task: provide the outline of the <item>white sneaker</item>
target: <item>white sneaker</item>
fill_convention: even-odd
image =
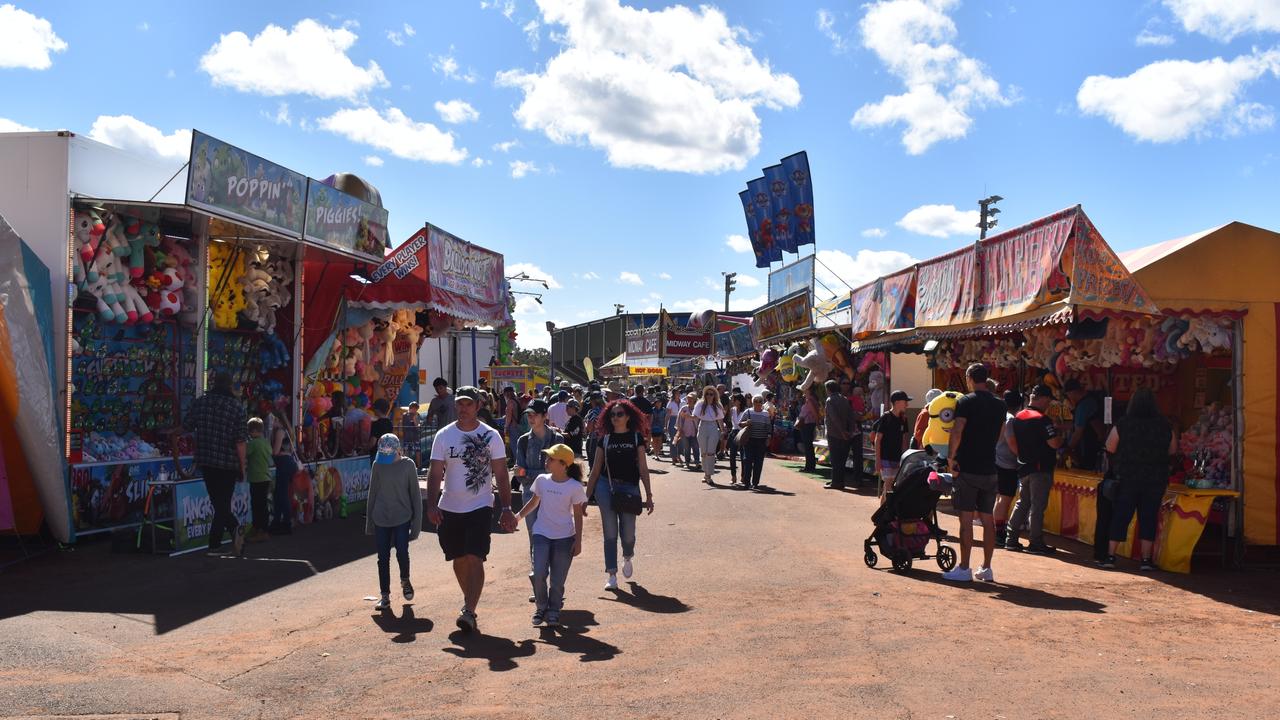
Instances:
[[[605,590],[618,590],[618,583],[616,575],[617,574],[611,573],[608,576],[605,586]]]
[[[633,576],[633,570],[632,559],[629,557],[625,557],[624,560],[621,571],[624,578],[629,579]]]
[[[949,571],[943,573],[942,578],[946,580],[960,582],[971,582],[973,579],[973,574],[970,568],[956,567]]]
[[[989,567],[981,567],[974,575],[974,579],[987,582],[994,582],[994,575],[992,569]]]

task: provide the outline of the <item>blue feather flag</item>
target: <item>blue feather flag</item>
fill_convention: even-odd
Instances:
[[[769,195],[771,227],[774,243],[781,252],[797,253],[793,230],[794,220],[791,204],[790,183],[782,164],[764,168],[763,175]]]
[[[799,253],[799,247],[808,244],[815,244],[816,236],[814,223],[813,190],[806,151],[802,151],[782,159],[781,164],[789,190],[791,217],[791,228],[790,251]]]
[[[755,206],[756,237],[752,239],[756,258],[756,267],[761,268],[769,267],[770,263],[782,260],[782,250],[775,242],[769,189],[765,178],[761,177],[747,182],[748,192]]]

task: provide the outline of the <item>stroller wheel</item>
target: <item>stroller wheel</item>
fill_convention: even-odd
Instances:
[[[957,559],[956,552],[951,546],[939,545],[936,561],[940,569],[945,572],[949,571],[955,567]]]
[[[874,568],[878,561],[878,555],[873,551],[867,550],[864,555],[864,563],[870,568]]]
[[[910,555],[906,555],[904,556],[899,556],[894,558],[892,564],[894,570],[898,572],[905,572],[911,569],[912,565],[912,559]]]

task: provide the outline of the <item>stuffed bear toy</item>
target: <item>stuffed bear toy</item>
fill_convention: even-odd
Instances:
[[[417,355],[424,329],[416,324],[415,313],[411,310],[397,310],[393,315],[392,321],[396,328],[399,336],[408,340],[409,346],[409,358],[410,366],[417,366]]]
[[[778,353],[776,349],[769,347],[760,353],[760,359],[751,361],[754,370],[753,377],[758,383],[760,382],[776,369],[778,361]]]
[[[82,262],[86,264],[91,263],[95,256],[101,239],[106,231],[106,226],[98,209],[89,207],[76,208],[73,224],[78,254]]]
[[[831,370],[832,365],[825,352],[821,347],[814,347],[802,357],[795,357],[794,363],[808,370],[808,374],[798,387],[801,392],[805,391],[815,382],[821,382],[825,381]]]
[[[226,330],[239,328],[238,314],[246,307],[240,280],[244,273],[243,255],[230,245],[223,243],[210,243],[209,248],[209,282],[211,287],[219,290],[218,296],[211,300],[215,328]]]

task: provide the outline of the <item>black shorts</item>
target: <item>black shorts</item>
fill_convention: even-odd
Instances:
[[[485,507],[466,513],[455,513],[442,510],[442,521],[437,531],[438,541],[448,562],[467,555],[473,555],[485,561],[490,550],[492,507]]]
[[[1019,479],[1018,470],[1001,468],[997,467],[997,493],[1002,496],[1013,497],[1017,494],[1019,483]]]
[[[955,487],[952,497],[952,504],[957,511],[989,514],[993,512],[998,482],[995,474],[980,474],[966,473],[962,471],[955,475]]]

